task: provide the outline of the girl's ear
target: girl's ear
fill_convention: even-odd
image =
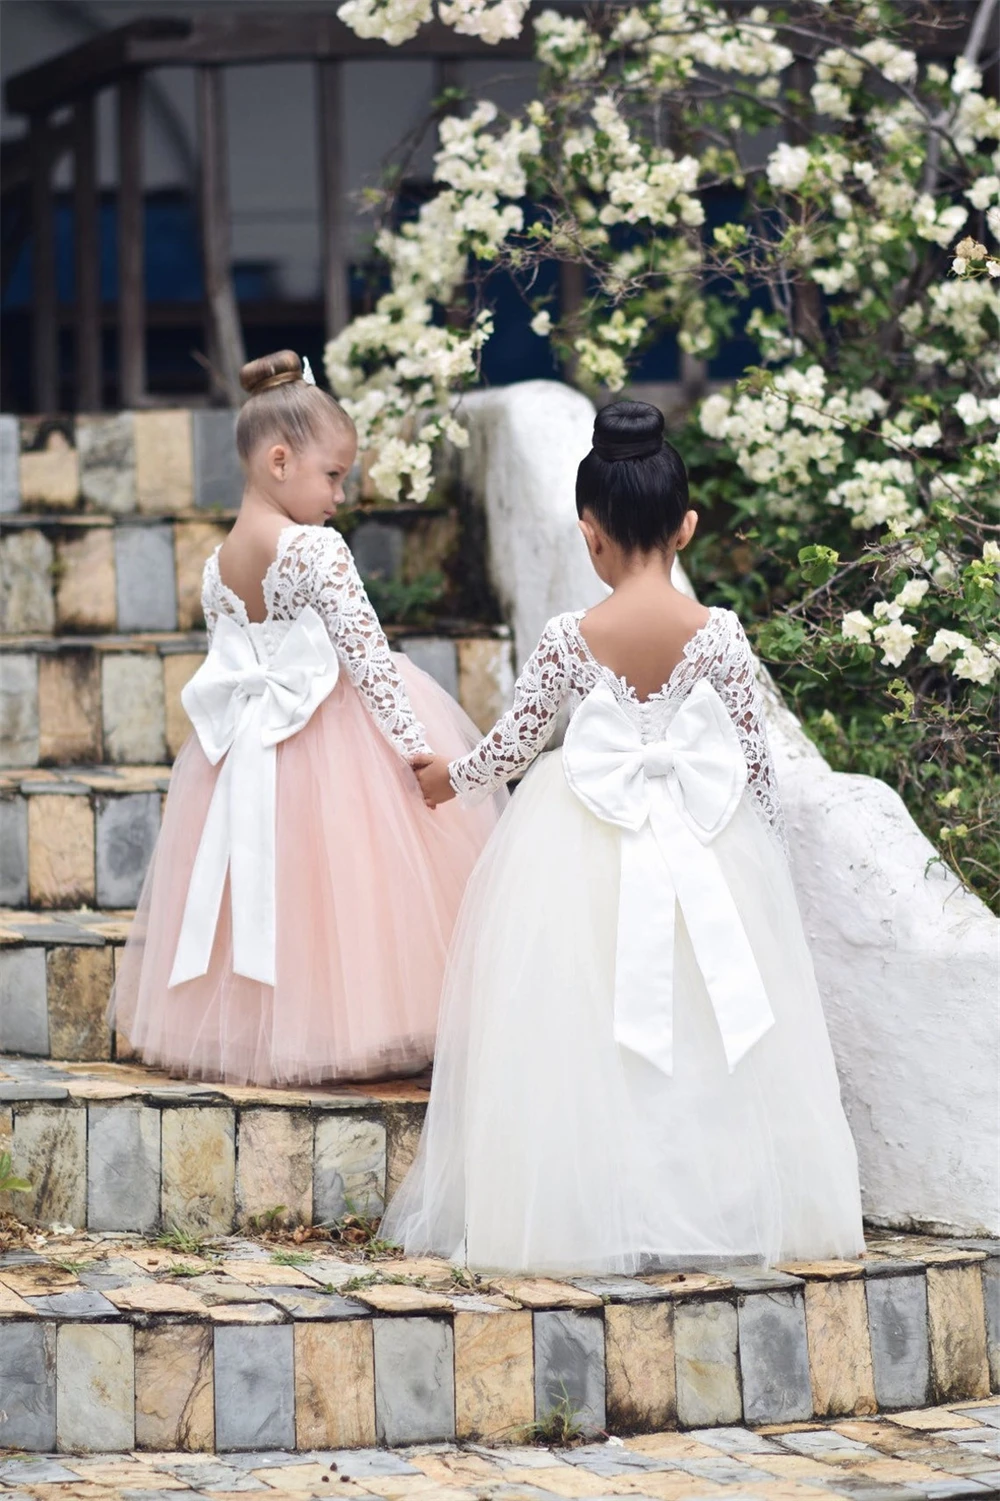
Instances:
[[[600,531],[592,520],[585,516],[578,521],[578,525],[586,543],[590,555],[593,559],[600,555],[603,549],[603,541]]]
[[[279,443],[271,446],[266,457],[266,463],[269,474],[277,481],[285,482],[288,457],[288,451],[285,445]]]
[[[677,552],[683,550],[691,541],[695,533],[698,522],[698,513],[691,508],[686,513],[677,534],[676,545]]]

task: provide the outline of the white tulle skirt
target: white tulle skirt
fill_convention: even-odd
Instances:
[[[489,841],[467,887],[447,965],[429,1111],[415,1164],[387,1211],[382,1232],[414,1252],[438,1252],[478,1269],[547,1272],[632,1272],[672,1266],[856,1256],[863,1246],[856,1154],[841,1102],[833,1056],[787,862],[747,797],[714,845],[753,946],[776,1022],[730,1074],[717,1024],[680,915],[677,922],[674,998],[675,1057],[671,1078],[613,1041],[613,988],[620,865],[619,832],[587,811],[567,785],[559,752],[539,757]]]

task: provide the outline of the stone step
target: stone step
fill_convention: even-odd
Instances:
[[[30,1057],[52,1057],[73,1062],[109,1062],[115,1059],[132,1060],[127,1038],[115,1035],[106,1017],[117,961],[128,933],[133,913],[129,911],[0,911],[0,1052]]]
[[[5,581],[0,597],[0,632],[11,635],[82,634],[105,632],[185,631],[204,628],[200,589],[204,562],[232,525],[235,510],[159,516],[81,513],[5,515],[0,530],[0,573]],[[405,506],[390,512],[346,513],[345,526],[361,574],[409,582],[431,572],[445,573],[457,540],[455,515],[432,507],[425,510]]]
[[[907,1413],[916,1435],[975,1427],[973,1419],[907,1411],[930,1402],[980,1402],[989,1395],[991,1353],[996,1381],[996,1330],[983,1313],[983,1278],[997,1280],[999,1243],[969,1249],[923,1239],[874,1240],[863,1262],[800,1264],[768,1273],[733,1269],[596,1279],[477,1276],[436,1258],[389,1259],[379,1244],[263,1238],[170,1239],[156,1246],[138,1237],[93,1231],[39,1239],[40,1248],[0,1254],[0,1445],[31,1452],[302,1451],[304,1463],[317,1463],[320,1451],[482,1439],[528,1444],[556,1408],[570,1416],[584,1435],[658,1432],[658,1446],[575,1452],[580,1463],[605,1455],[588,1486],[549,1485],[556,1461],[537,1455],[544,1495],[606,1494],[607,1476],[630,1476],[629,1490],[673,1497],[688,1496],[679,1483],[693,1476],[713,1490],[739,1479],[741,1494],[767,1495],[766,1482],[826,1484],[818,1457],[861,1465],[877,1426],[862,1421],[881,1411]],[[675,1489],[657,1490],[640,1455],[681,1460]],[[970,1450],[962,1474],[988,1476],[997,1463],[985,1446]],[[101,1175],[110,1161],[106,1117],[92,1125]],[[524,1450],[517,1480],[530,1487],[532,1454]],[[883,1478],[876,1470],[856,1476],[857,1493]],[[851,1417],[833,1438],[818,1420]],[[329,1454],[338,1474],[352,1473],[348,1455]],[[132,1184],[119,1180],[113,1198],[124,1196]],[[695,1430],[670,1441],[663,1430]],[[117,1160],[129,1169],[135,1150]]]
[[[161,765],[0,771],[0,896],[8,907],[39,909],[44,922],[49,911],[78,908],[119,909],[135,907],[159,829],[171,768]]]
[[[30,1193],[0,1196],[0,1206],[30,1224],[149,1235],[176,1229],[194,1234],[228,1234],[258,1218],[276,1214],[278,1224],[318,1224],[341,1218],[349,1203],[362,1214],[379,1215],[385,1194],[401,1181],[415,1150],[427,1098],[426,1079],[320,1086],[299,1090],[181,1081],[137,1063],[56,1061],[0,1056],[0,1151],[10,1150],[16,1171],[33,1185]]]
[[[990,1398],[879,1418],[850,1418],[822,1424],[766,1425],[766,1432],[721,1426],[684,1433],[669,1430],[589,1443],[441,1441],[387,1448],[175,1452],[143,1448],[124,1453],[93,1451],[21,1454],[0,1461],[0,1480],[17,1493],[18,1501],[55,1501],[60,1496],[124,1497],[131,1501],[217,1501],[255,1489],[259,1501],[275,1494],[304,1501],[337,1493],[370,1501],[422,1494],[430,1501],[520,1501],[631,1495],[639,1501],[709,1501],[860,1501],[984,1501],[997,1495],[997,1403]],[[808,1476],[811,1483],[788,1479],[789,1474]],[[887,1474],[905,1482],[885,1484]]]
[[[198,632],[152,632],[85,636],[0,636],[0,767],[69,766],[86,762],[137,765],[165,762],[173,758],[191,729],[179,695],[205,655],[205,635]],[[445,635],[391,627],[386,631],[394,648],[405,653],[459,701],[481,729],[488,729],[506,706],[513,683],[510,634],[506,627],[478,627]]]

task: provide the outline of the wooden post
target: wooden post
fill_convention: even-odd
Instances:
[[[245,352],[231,273],[230,246],[230,212],[222,72],[218,66],[201,66],[196,74],[200,153],[200,206],[204,273],[211,335],[209,342],[210,357],[212,361],[214,394],[236,407],[242,399],[239,377],[241,367],[245,362]]]
[[[76,408],[82,411],[97,411],[102,407],[102,370],[100,296],[99,208],[97,186],[95,95],[88,95],[78,100],[74,107],[74,214],[76,325]]]
[[[144,404],[146,394],[144,250],[142,171],[142,146],[141,75],[130,72],[121,79],[118,98],[119,185],[118,206],[119,334],[119,405],[133,409]]]
[[[59,402],[56,263],[54,217],[48,123],[43,114],[30,118],[29,141],[31,176],[32,263],[33,318],[32,323],[34,404],[40,413],[56,411]]]
[[[325,57],[318,62],[316,72],[318,103],[320,180],[320,231],[326,338],[333,338],[345,327],[350,318],[349,269],[346,247],[343,167],[344,145],[342,63]]]

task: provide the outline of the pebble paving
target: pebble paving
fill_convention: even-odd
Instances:
[[[216,1501],[252,1495],[309,1498],[332,1496],[404,1501],[411,1496],[432,1501],[552,1501],[553,1497],[595,1500],[625,1496],[648,1501],[819,1501],[837,1496],[856,1501],[980,1501],[1000,1496],[1000,1400],[990,1400],[834,1423],[666,1432],[569,1447],[432,1444],[408,1448],[295,1453],[276,1451],[192,1455],[135,1451],[130,1454],[26,1455],[0,1450],[0,1493],[6,1501]]]

